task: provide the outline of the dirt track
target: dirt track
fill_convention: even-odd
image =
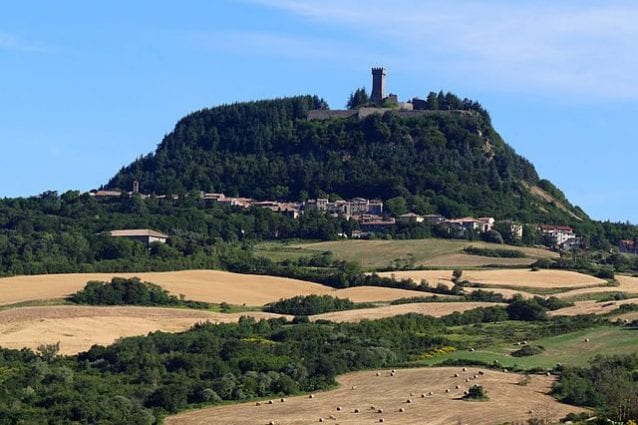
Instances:
[[[570,412],[579,412],[584,410],[559,403],[547,394],[550,390],[554,378],[543,376],[532,376],[528,385],[517,385],[524,377],[518,374],[489,371],[466,384],[465,379],[478,374],[478,368],[471,368],[466,372],[458,368],[440,368],[400,369],[393,378],[386,370],[378,378],[374,371],[358,372],[339,377],[340,389],[317,394],[311,399],[306,396],[289,398],[283,403],[276,399],[272,405],[265,403],[257,407],[254,402],[192,411],[167,418],[167,425],[202,424],[229,425],[234,424],[269,424],[271,420],[278,425],[297,425],[319,423],[319,417],[332,424],[375,424],[383,417],[387,424],[405,425],[409,424],[448,425],[454,424],[491,425],[519,421],[523,423],[532,418],[556,421]],[[487,390],[489,401],[461,401],[462,392],[476,382]],[[431,391],[435,394],[421,398],[421,394],[426,394]],[[454,373],[460,373],[459,379],[454,377]],[[334,415],[336,419],[330,420],[329,415]],[[360,409],[360,413],[354,413],[354,409]],[[455,385],[460,385],[461,389],[455,389]],[[384,413],[376,412],[380,407]]]

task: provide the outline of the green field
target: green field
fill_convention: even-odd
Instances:
[[[612,326],[601,326],[571,333],[543,338],[527,342],[533,345],[539,345],[545,347],[545,351],[536,355],[525,357],[514,357],[509,354],[522,347],[511,343],[500,343],[490,347],[478,349],[474,352],[462,351],[439,355],[430,359],[422,361],[423,365],[436,365],[449,360],[459,359],[491,363],[497,360],[502,367],[511,368],[529,369],[538,367],[548,369],[559,363],[565,365],[582,366],[587,364],[588,360],[597,355],[605,355],[638,353],[638,329]],[[585,338],[589,338],[589,342],[585,342]]]
[[[300,241],[259,243],[255,247],[255,255],[264,256],[276,261],[280,261],[313,255],[319,252],[330,251],[339,259],[359,262],[367,270],[390,268],[394,260],[409,261],[415,266],[440,267],[479,267],[489,265],[516,266],[526,266],[541,258],[557,257],[557,254],[545,249],[493,244],[477,241],[438,239],[421,239],[417,240],[345,240],[322,242],[306,242]],[[487,257],[464,254],[463,249],[470,246],[497,249],[512,249],[522,251],[527,258],[503,258]]]

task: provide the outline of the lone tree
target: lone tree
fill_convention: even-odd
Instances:
[[[473,385],[468,391],[468,392],[464,397],[464,398],[472,400],[486,400],[488,399],[487,392],[482,385]]]
[[[349,109],[357,109],[368,104],[370,100],[368,94],[366,93],[365,86],[356,90],[350,94],[346,107]]]

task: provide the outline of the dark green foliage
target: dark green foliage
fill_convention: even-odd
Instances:
[[[511,320],[538,321],[547,320],[547,309],[541,305],[537,299],[525,300],[521,298],[516,299],[507,306],[507,312]]]
[[[524,252],[519,250],[513,249],[482,248],[472,246],[466,247],[463,251],[468,254],[472,255],[476,255],[489,257],[502,258],[525,258],[526,256]]]
[[[370,100],[365,88],[365,86],[356,90],[350,94],[346,107],[349,109],[357,109],[368,104]]]
[[[469,388],[468,393],[462,398],[469,400],[487,400],[490,398],[487,396],[487,392],[482,385],[474,384]]]
[[[545,349],[544,347],[535,345],[524,345],[523,347],[511,353],[512,356],[517,357],[522,357],[536,355],[541,353],[546,350]]]
[[[596,277],[603,279],[614,279],[615,275],[614,268],[609,266],[604,266],[606,267],[602,267],[596,274]]]
[[[363,307],[347,299],[338,298],[327,295],[310,295],[308,296],[298,296],[287,299],[283,299],[265,306],[265,311],[282,314],[288,314],[298,316],[305,316],[325,313],[327,312],[348,310]],[[365,307],[373,305],[369,304]]]
[[[634,420],[638,419],[638,377],[636,373],[638,366],[638,356],[634,354],[627,356],[596,357],[587,368],[568,368],[564,369],[554,391],[554,395],[562,401],[571,404],[595,408],[601,416],[620,421]]]
[[[463,312],[464,313],[456,312],[443,317],[440,320],[448,326],[455,326],[472,324],[504,321],[508,319],[508,314],[505,308],[496,306],[498,307],[481,307]]]
[[[110,283],[97,281],[91,281],[86,284],[85,288],[68,297],[69,301],[78,304],[103,305],[132,305],[155,306],[181,306],[185,307],[205,309],[209,308],[208,303],[187,300],[183,300],[174,295],[170,295],[168,291],[155,284],[143,282],[138,278],[132,278],[128,279],[116,277],[112,279]]]
[[[447,302],[447,298],[440,297],[436,295],[430,296],[422,296],[402,298],[390,301],[390,305],[398,305],[415,303],[436,302]]]
[[[481,290],[483,289],[479,289],[465,294],[464,298],[469,301],[486,302],[494,302],[503,303],[508,302],[502,294],[491,291]]]
[[[554,296],[551,296],[547,298],[539,297],[535,296],[533,300],[544,308],[548,310],[552,311],[567,307],[570,307],[574,305],[574,303],[558,298]]]
[[[505,143],[491,126],[487,113],[473,103],[449,94],[439,96],[437,110],[461,109],[469,112],[440,112],[405,118],[393,112],[359,118],[307,121],[308,110],[320,106],[318,98],[309,96],[226,105],[196,112],[180,120],[173,131],[165,137],[155,152],[143,157],[124,168],[109,181],[108,187],[130,188],[134,180],[138,180],[144,193],[184,193],[194,190],[214,191],[262,199],[292,199],[313,198],[333,194],[345,198],[360,196],[387,200],[403,198],[407,209],[435,212],[451,217],[473,214],[515,219],[525,222],[571,222],[573,218],[560,209],[533,196],[521,181],[533,185],[540,182],[534,167]]]

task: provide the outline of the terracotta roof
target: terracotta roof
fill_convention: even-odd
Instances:
[[[110,236],[117,237],[149,237],[164,238],[164,239],[168,238],[168,235],[149,229],[123,229],[121,230],[115,230],[109,232]]]

